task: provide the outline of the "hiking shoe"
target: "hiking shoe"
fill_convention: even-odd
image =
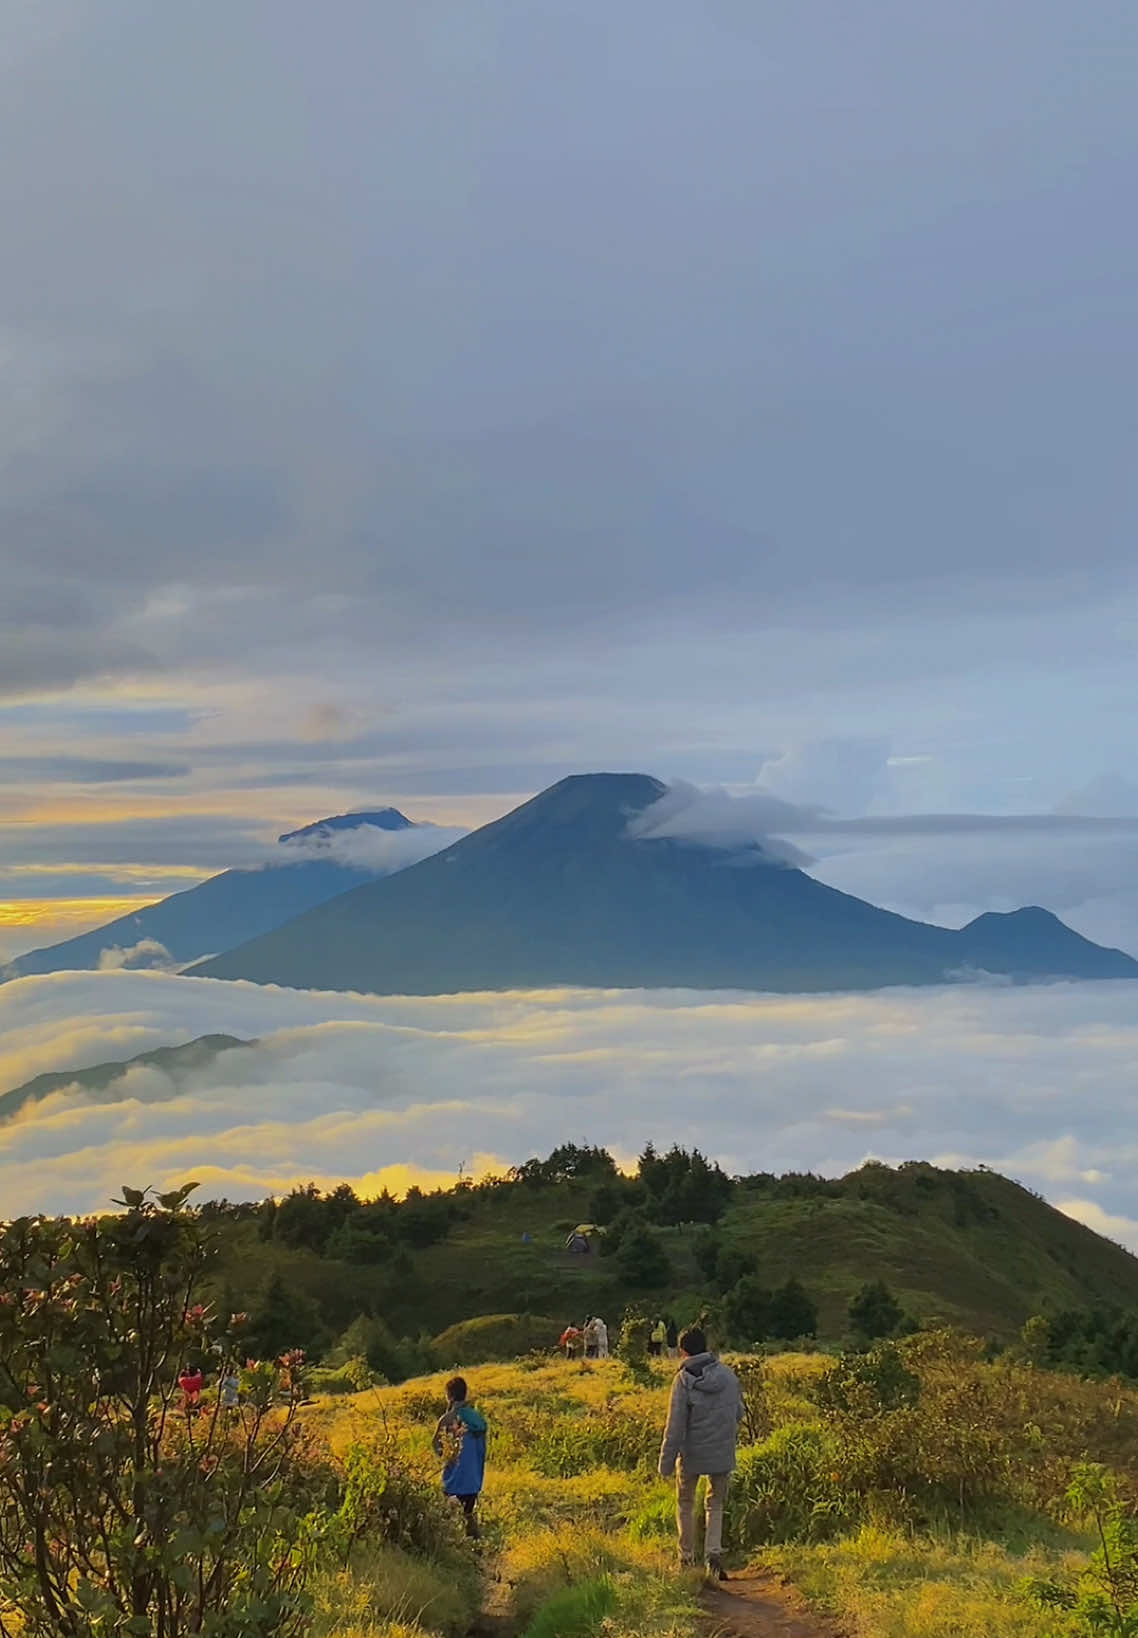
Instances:
[[[712,1555],[707,1558],[706,1572],[709,1579],[720,1582],[728,1581],[728,1576],[722,1565],[719,1555]]]

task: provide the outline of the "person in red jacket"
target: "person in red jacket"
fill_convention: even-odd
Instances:
[[[202,1370],[199,1366],[186,1364],[183,1369],[177,1381],[184,1394],[184,1409],[188,1410],[196,1407],[200,1398],[204,1381]]]

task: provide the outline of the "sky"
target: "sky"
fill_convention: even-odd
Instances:
[[[1134,215],[1138,14],[1124,1],[964,0],[950,7],[743,4],[586,6],[513,0],[154,6],[135,0],[56,0],[16,6],[0,52],[0,209],[9,228],[0,275],[0,957],[257,856],[279,830],[343,808],[389,800],[444,824],[475,825],[567,772],[609,766],[736,788],[765,785],[842,814],[1046,813],[1105,774],[1109,806],[1138,814],[1134,420],[1138,229]]]

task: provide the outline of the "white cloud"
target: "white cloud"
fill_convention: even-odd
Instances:
[[[1138,1141],[1128,1140],[1138,1036],[1132,988],[1124,984],[891,992],[858,996],[776,997],[735,993],[572,991],[400,999],[301,992],[148,973],[116,972],[23,979],[0,989],[0,1089],[44,1071],[80,1067],[216,1031],[261,1041],[256,1050],[227,1054],[175,1085],[153,1068],[134,1070],[105,1102],[62,1091],[0,1127],[0,1185],[5,1211],[98,1207],[127,1181],[166,1183],[200,1175],[212,1194],[253,1197],[311,1176],[323,1181],[438,1177],[521,1160],[567,1139],[604,1143],[627,1159],[647,1142],[697,1144],[733,1171],[803,1169],[839,1173],[873,1155],[989,1164],[1047,1193],[1074,1193],[1114,1223],[1138,1216]]]
[[[1055,1202],[1059,1209],[1069,1216],[1083,1223],[1094,1231],[1125,1246],[1134,1252],[1138,1252],[1138,1221],[1130,1217],[1105,1211],[1097,1202],[1085,1199],[1068,1199]]]
[[[468,833],[464,828],[417,824],[408,829],[393,831],[370,825],[300,837],[277,845],[268,861],[270,865],[290,864],[308,858],[326,859],[345,866],[373,871],[378,875],[393,873],[432,855],[462,839]]]
[[[128,947],[110,946],[99,952],[98,971],[138,970],[151,969],[174,971],[178,966],[165,946],[159,941],[152,938],[145,938]]]
[[[676,838],[727,850],[760,847],[768,861],[799,866],[811,863],[809,856],[774,832],[798,828],[818,817],[817,810],[805,809],[786,802],[759,787],[745,794],[734,794],[717,787],[701,788],[680,779],[671,783],[665,794],[635,817],[628,826],[627,834],[631,839]]]

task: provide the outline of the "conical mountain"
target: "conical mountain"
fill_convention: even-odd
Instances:
[[[943,982],[978,967],[1015,976],[1136,977],[1138,962],[1087,942],[1042,911],[1042,921],[999,918],[956,931],[909,920],[832,889],[752,848],[732,851],[670,838],[633,839],[628,824],[665,793],[666,786],[643,774],[596,774],[571,777],[434,856],[395,875],[357,888],[240,947],[191,969],[195,974],[299,987],[424,994],[553,986],[738,988],[795,991]]]

